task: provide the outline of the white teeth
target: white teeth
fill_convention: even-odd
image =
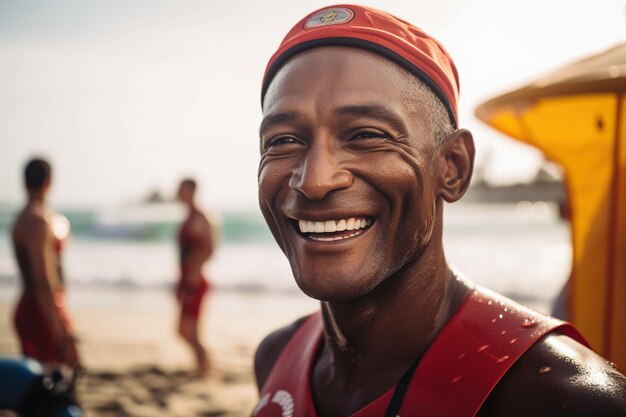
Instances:
[[[359,235],[365,232],[360,230],[354,231],[356,232],[351,233],[347,236],[337,236],[327,237],[322,235],[314,234],[316,235],[311,235],[309,238],[313,240],[327,242],[339,240],[348,239]]]
[[[337,220],[316,221],[298,220],[298,226],[301,233],[314,233],[318,234],[325,233],[329,233],[354,230],[363,229],[371,225],[374,221],[370,218],[352,218]],[[354,236],[352,235],[348,237]]]

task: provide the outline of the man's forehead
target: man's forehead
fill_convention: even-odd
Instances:
[[[349,120],[363,119],[383,121],[397,132],[406,132],[409,125],[423,124],[428,112],[426,108],[425,86],[419,87],[420,80],[393,62],[370,52],[354,48],[333,46],[311,50],[291,58],[277,74],[268,88],[263,107],[263,119],[259,130],[262,136],[270,127],[287,123],[307,123],[316,122],[322,117],[330,116],[334,123],[343,123]]]
[[[394,70],[401,71],[408,74],[408,72],[397,65],[393,62],[375,53],[359,48],[343,46],[325,46],[306,50],[289,58],[276,73],[275,78],[284,77],[286,73],[297,71],[308,73],[319,72],[321,68],[331,70],[335,73],[357,69],[362,72],[368,68],[363,65],[375,66],[377,71],[390,71]],[[272,88],[273,80],[269,87]]]
[[[264,115],[278,104],[288,105],[313,95],[339,96],[344,104],[355,103],[374,103],[384,101],[386,97],[399,97],[416,86],[418,81],[413,75],[390,60],[368,51],[349,47],[329,46],[309,50],[290,58],[277,73],[268,88],[263,107]]]

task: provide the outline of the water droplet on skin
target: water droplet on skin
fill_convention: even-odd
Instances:
[[[459,355],[458,354],[458,359],[461,359],[465,357],[466,355],[467,354],[463,353]]]
[[[537,322],[533,321],[532,319],[526,318],[525,318],[521,325],[521,326],[525,328],[529,328],[533,327],[537,325]]]
[[[607,361],[607,364],[612,368],[618,371],[619,371],[619,369],[615,363],[610,361]]]
[[[512,344],[516,343],[518,339],[516,338],[512,338],[514,339],[511,339],[509,343]]]
[[[503,362],[507,360],[508,358],[509,360],[509,356],[508,355],[504,355],[506,356],[503,356],[498,359],[497,359],[496,363],[498,364]]]
[[[489,348],[490,346],[491,345],[487,344],[482,346],[477,350],[477,352],[481,352]]]
[[[492,305],[494,303],[491,301],[492,300],[488,301],[488,305]]]
[[[508,312],[508,308],[505,307],[504,310],[504,312]]]
[[[543,366],[545,367],[541,367],[539,371],[540,374],[545,374],[551,372],[551,367],[547,366]]]
[[[483,298],[479,298],[478,301],[480,303],[484,302],[483,301]]]
[[[508,332],[506,330],[502,330],[504,331],[500,331],[502,332],[499,334],[504,335]]]
[[[499,317],[501,320],[503,318],[503,314],[500,314]]]
[[[497,319],[496,320],[495,318],[491,320],[491,323],[496,323]]]
[[[462,375],[459,375],[455,377],[451,380],[451,383],[457,383],[461,378],[462,380]]]

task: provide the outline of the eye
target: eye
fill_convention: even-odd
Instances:
[[[301,143],[298,139],[292,136],[286,135],[278,136],[270,139],[266,142],[264,146],[264,150],[267,151],[273,148],[282,146],[295,145]]]
[[[360,140],[373,139],[377,139],[381,141],[386,141],[391,140],[391,136],[381,131],[375,130],[365,130],[361,131],[352,136],[351,140]]]

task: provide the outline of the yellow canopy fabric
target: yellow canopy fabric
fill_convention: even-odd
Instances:
[[[626,236],[626,43],[574,63],[527,86],[487,101],[476,108],[476,117],[512,137],[537,147],[550,159],[560,164],[564,168],[571,216],[573,259],[569,297],[569,317],[583,333],[597,352],[626,368]]]

